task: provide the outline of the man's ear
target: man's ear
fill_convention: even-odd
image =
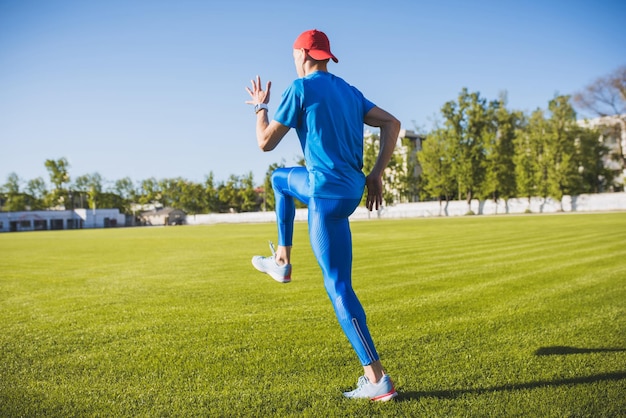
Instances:
[[[306,60],[308,57],[308,55],[305,49],[303,48],[302,48],[298,49],[300,56],[303,60]]]

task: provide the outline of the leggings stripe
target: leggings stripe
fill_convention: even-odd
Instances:
[[[357,335],[370,360],[369,363],[371,363],[376,360],[377,360],[377,357],[372,351],[365,336],[361,330],[359,324],[358,320],[356,318],[352,318],[352,323],[355,329]]]

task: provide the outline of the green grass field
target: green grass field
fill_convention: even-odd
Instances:
[[[383,363],[394,379],[401,396],[388,403],[346,400],[340,392],[353,388],[362,369],[336,321],[308,242],[306,223],[296,224],[293,282],[283,286],[252,269],[250,256],[268,253],[267,240],[276,238],[273,224],[63,231],[0,234],[0,416],[146,416],[324,416],[519,416],[530,417],[626,416],[626,213],[585,214],[473,217],[353,222],[354,286],[368,314],[368,322]]]

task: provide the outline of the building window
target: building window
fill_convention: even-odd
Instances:
[[[34,223],[34,229],[38,231],[41,230],[46,230],[47,228],[47,224],[46,220],[35,220]]]
[[[63,219],[53,219],[50,221],[51,229],[54,230],[62,230],[63,228]]]

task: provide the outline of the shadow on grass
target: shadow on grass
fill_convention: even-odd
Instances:
[[[416,400],[420,398],[429,397],[444,399],[453,399],[461,397],[468,394],[481,394],[532,389],[544,387],[583,384],[607,381],[616,381],[626,379],[626,371],[620,371],[587,376],[556,380],[549,380],[515,384],[510,384],[488,388],[465,389],[453,390],[399,392],[398,401],[403,401]]]
[[[552,346],[550,347],[542,347],[538,349],[534,354],[538,356],[557,355],[582,354],[592,353],[611,352],[621,352],[626,351],[626,349],[622,348],[581,348],[566,346]]]

